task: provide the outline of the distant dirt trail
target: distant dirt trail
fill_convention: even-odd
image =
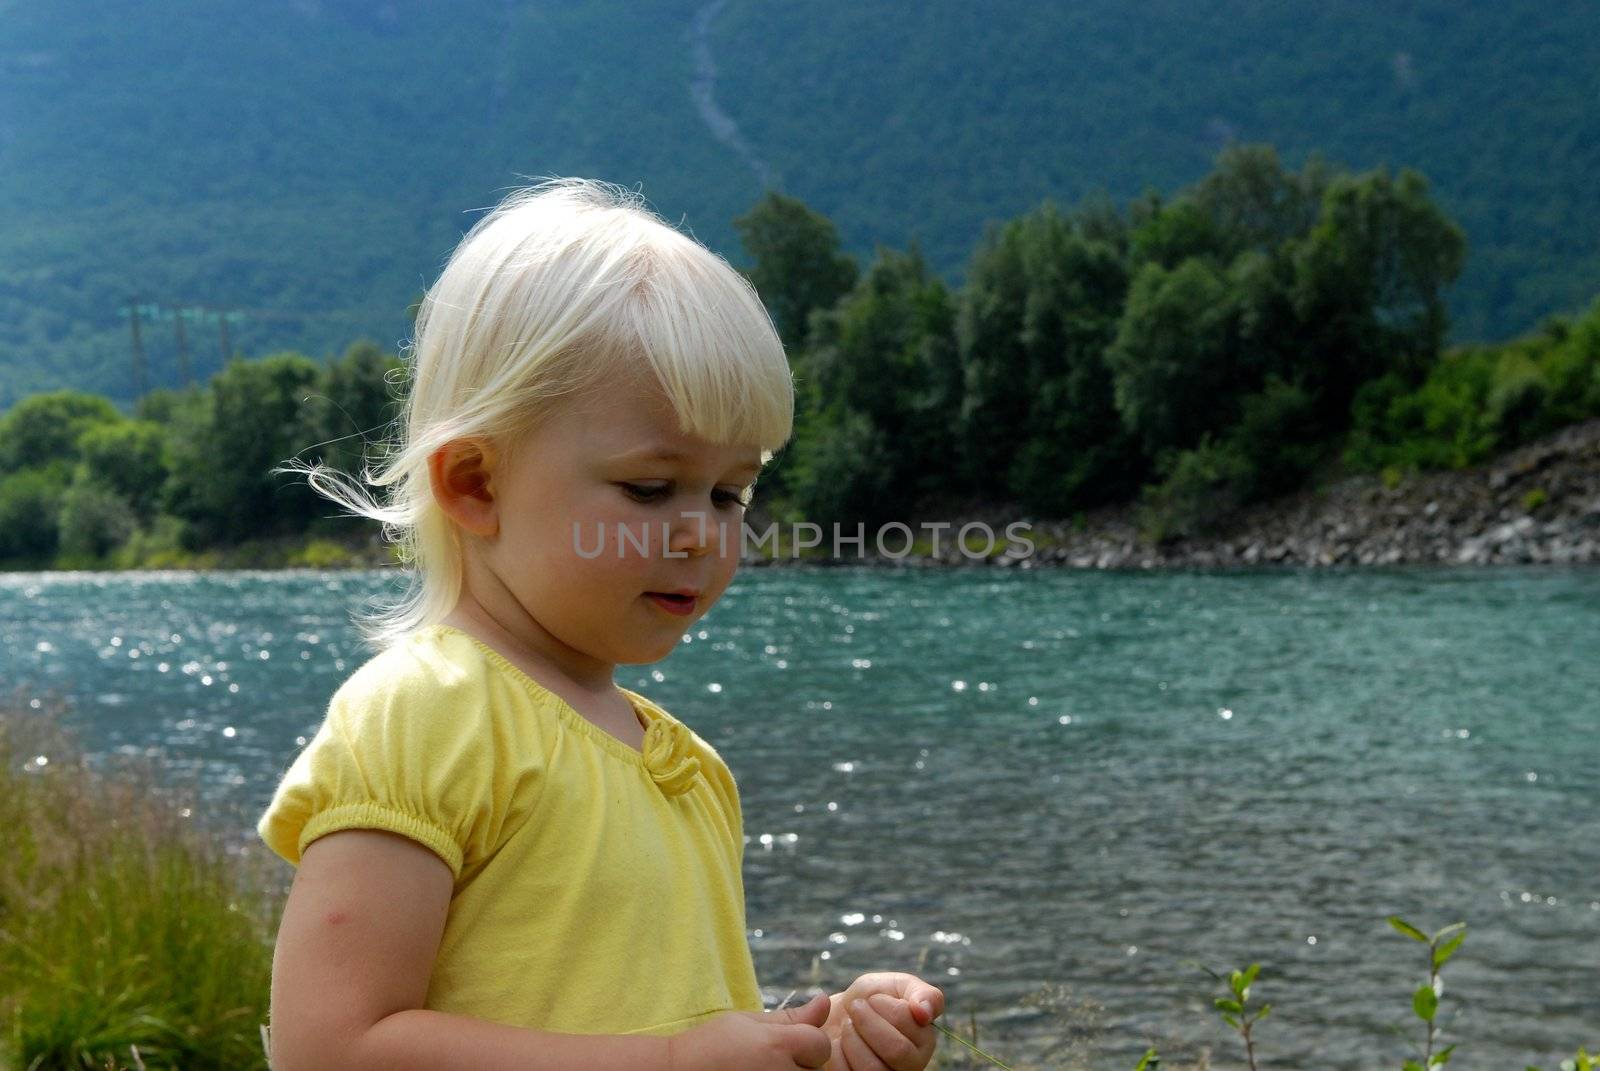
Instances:
[[[710,44],[710,26],[728,0],[710,0],[695,13],[687,36],[690,44],[694,69],[689,88],[691,97],[703,121],[717,140],[734,151],[750,168],[765,189],[774,188],[775,184],[771,168],[755,154],[741,134],[735,121],[719,107],[715,99],[716,67]]]

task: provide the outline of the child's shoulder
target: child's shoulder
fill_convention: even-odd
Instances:
[[[359,701],[368,702],[402,698],[415,700],[482,690],[488,671],[485,654],[462,633],[438,626],[425,626],[399,638],[367,659],[340,685],[335,698],[344,702]]]

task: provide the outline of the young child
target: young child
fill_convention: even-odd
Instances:
[[[469,230],[418,311],[403,436],[368,483],[390,489],[381,504],[353,481],[319,466],[299,467],[321,493],[383,524],[413,568],[405,598],[364,624],[377,653],[339,687],[315,736],[287,770],[257,828],[265,843],[298,868],[276,937],[269,1055],[274,1071],[520,1068],[603,1071],[918,1071],[931,1060],[942,991],[908,973],[875,973],[800,1007],[763,1012],[745,929],[742,818],[737,784],[715,748],[659,705],[613,682],[615,666],[661,661],[725,591],[738,565],[743,511],[756,475],[792,432],[792,379],[780,342],[751,286],[714,253],[667,226],[628,191],[589,180],[555,180],[513,193]]]

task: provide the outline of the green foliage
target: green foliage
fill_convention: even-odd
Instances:
[[[1426,178],[1408,168],[1392,181],[1385,168],[1357,176],[1333,175],[1324,193],[1318,222],[1306,237],[1293,245],[1295,313],[1300,324],[1298,374],[1315,396],[1330,423],[1342,423],[1357,389],[1365,382],[1393,370],[1409,383],[1417,382],[1436,359],[1445,334],[1446,318],[1443,290],[1459,275],[1465,255],[1465,234],[1431,202]]]
[[[199,547],[302,532],[315,521],[319,531],[336,534],[354,527],[349,518],[315,518],[317,501],[306,487],[272,476],[272,467],[303,451],[316,450],[334,466],[359,473],[370,442],[385,442],[398,411],[399,359],[363,341],[323,366],[299,354],[280,354],[257,361],[237,360],[203,388],[155,392],[140,403],[137,419],[125,419],[105,399],[65,392],[26,400],[0,418],[6,437],[0,444],[14,458],[51,460],[0,476],[0,562],[35,567],[184,567],[203,563],[193,552]],[[316,565],[328,558],[325,548],[311,553]]]
[[[172,510],[193,525],[200,539],[231,541],[266,532],[293,530],[304,525],[315,503],[304,486],[285,487],[269,471],[304,446],[297,435],[304,422],[303,405],[320,372],[316,363],[300,354],[279,354],[253,361],[235,360],[211,381],[204,418],[186,434],[172,440]]]
[[[956,421],[960,397],[960,372],[952,337],[953,301],[944,284],[930,276],[916,247],[903,254],[883,249],[863,279],[835,305],[812,315],[811,346],[796,357],[796,375],[802,399],[787,479],[793,502],[813,520],[890,520],[913,509],[925,495],[946,487],[958,453],[949,430]]]
[[[185,549],[185,524],[180,518],[167,514],[157,514],[147,524],[137,527],[124,544],[113,550],[108,560],[113,569],[133,569],[192,568],[197,565],[191,553]]]
[[[0,474],[41,466],[57,459],[77,460],[79,437],[91,428],[121,420],[121,415],[108,399],[71,390],[64,390],[31,396],[13,406],[0,421]]]
[[[990,498],[1009,497],[1027,509],[1056,514],[1126,496],[1144,469],[1136,447],[1121,429],[1114,404],[1112,376],[1102,355],[1116,331],[1117,314],[1127,290],[1127,272],[1118,249],[1090,233],[1107,233],[1087,216],[1064,216],[1048,201],[1036,211],[989,233],[973,257],[956,327],[964,380],[959,436],[964,462],[959,482]]]
[[[234,351],[334,353],[353,337],[397,338],[407,328],[403,310],[476,208],[521,174],[595,174],[633,185],[727,256],[738,247],[729,221],[768,184],[803,193],[838,223],[846,250],[867,258],[876,243],[902,246],[920,234],[933,272],[955,285],[987,220],[1011,218],[1050,196],[1069,203],[1101,193],[1121,199],[1194,181],[1236,130],[1284,130],[1284,156],[1299,159],[1311,144],[1358,167],[1391,158],[1432,174],[1474,241],[1474,262],[1450,297],[1464,339],[1502,338],[1552,310],[1576,308],[1600,278],[1600,251],[1588,241],[1591,160],[1567,150],[1590,117],[1588,8],[1511,3],[1472,8],[1423,27],[1403,8],[1377,7],[1360,19],[1235,1],[1186,10],[1100,0],[1072,8],[1011,3],[988,10],[941,0],[911,20],[892,7],[726,5],[706,29],[718,104],[761,167],[747,167],[700,115],[690,94],[692,5],[639,6],[600,0],[570,8],[510,2],[462,19],[451,6],[311,5],[268,6],[241,20],[232,8],[178,0],[160,8],[124,3],[106,9],[118,34],[57,4],[23,5],[7,15],[18,64],[6,81],[14,151],[0,177],[8,224],[0,238],[0,408],[31,392],[68,384],[130,398],[128,292],[269,312],[234,326]],[[145,323],[147,365],[156,384],[178,382],[173,323]],[[189,332],[189,355],[202,379],[226,361],[214,328]],[[405,158],[405,167],[388,168],[374,197],[373,162]],[[1525,62],[1482,62],[1483,41]],[[1418,77],[1375,57],[1418,57]],[[422,130],[433,152],[409,153]]]
[[[329,539],[312,539],[297,551],[290,555],[287,564],[292,567],[315,569],[325,569],[343,567],[353,563],[353,556],[345,546]]]
[[[167,431],[159,424],[150,420],[119,421],[89,428],[78,440],[80,460],[78,479],[95,481],[123,498],[138,517],[149,517],[159,505],[167,472],[164,457]]]
[[[137,526],[135,510],[129,500],[111,487],[81,469],[62,496],[57,513],[60,532],[59,550],[62,557],[76,566],[89,565],[98,561],[129,538]]]
[[[871,526],[894,519],[893,502],[898,490],[891,485],[892,464],[891,444],[868,416],[841,403],[803,415],[797,437],[803,434],[806,449],[795,456],[790,477],[793,499],[809,521],[824,525],[859,521]]]
[[[1218,154],[1212,171],[1200,179],[1186,195],[1204,215],[1217,238],[1216,251],[1220,263],[1234,263],[1247,251],[1271,257],[1292,241],[1306,235],[1317,222],[1323,194],[1336,171],[1314,150],[1298,174],[1285,171],[1274,146],[1261,144],[1231,144]]]
[[[295,437],[297,452],[320,457],[324,463],[346,473],[357,474],[373,459],[374,449],[392,440],[402,401],[400,385],[406,367],[395,354],[385,352],[373,342],[365,339],[352,344],[341,357],[326,364],[300,411]]]
[[[1440,202],[1452,206],[1473,241],[1473,263],[1450,293],[1452,319],[1466,340],[1504,338],[1547,312],[1583,302],[1600,279],[1600,249],[1591,239],[1588,158],[1555,152],[1585,127],[1593,62],[1589,21],[1578,9],[1508,6],[1456,9],[1447,24],[1420,25],[1389,7],[1352,20],[1345,11],[1230,2],[1195,7],[1101,2],[1070,6],[1002,2],[996,5],[931,4],[925,22],[909,23],[890,8],[728,4],[714,25],[719,99],[769,165],[839,223],[848,243],[901,243],[920,230],[933,265],[960,265],[986,220],[1011,218],[1049,196],[1068,204],[1101,188],[1123,201],[1147,187],[1172,191],[1206,172],[1211,154],[1244,131],[1278,130],[1284,157],[1299,161],[1315,148],[1362,168],[1388,159],[1436,177]],[[1482,43],[1526,62],[1483,60]]]
[[[0,478],[0,559],[8,559],[37,566],[48,564],[57,550],[59,529],[57,518],[62,498],[71,477],[71,467],[68,462],[59,460],[41,467],[26,469]]]
[[[1249,464],[1249,476],[1242,490],[1241,500],[1247,504],[1288,492],[1302,484],[1324,453],[1316,422],[1314,396],[1298,384],[1288,383],[1272,374],[1261,390],[1242,399],[1240,420],[1227,434]]]
[[[936,277],[915,241],[905,253],[882,248],[860,278],[830,222],[796,199],[772,192],[736,222],[757,262],[752,273],[788,336],[797,390],[796,434],[761,486],[775,516],[868,525],[984,503],[1062,517],[1137,495],[1145,537],[1157,541],[1215,531],[1240,507],[1298,488],[1340,449],[1347,467],[1383,470],[1389,487],[1416,469],[1469,465],[1503,448],[1600,411],[1600,299],[1583,318],[1549,317],[1533,335],[1501,347],[1463,347],[1439,359],[1444,288],[1461,269],[1462,234],[1434,205],[1421,175],[1337,172],[1314,154],[1298,173],[1285,170],[1271,145],[1229,147],[1211,173],[1167,202],[1152,191],[1131,203],[1125,219],[1105,196],[1063,213],[1051,203],[987,231],[959,293]],[[182,559],[200,549],[313,534],[338,537],[360,521],[323,515],[322,502],[301,482],[271,469],[303,454],[357,475],[391,440],[405,366],[366,340],[323,365],[295,352],[231,362],[202,388],[148,394],[128,421],[104,400],[65,392],[27,400],[0,419],[0,452],[19,478],[46,457],[69,466],[65,475],[0,482],[0,513],[15,518],[0,536],[0,559],[71,564]]]
[[[1145,265],[1134,279],[1115,339],[1104,355],[1114,381],[1116,408],[1129,432],[1136,436],[1148,454],[1191,447],[1206,433],[1219,431],[1234,419],[1238,376],[1232,334],[1233,310],[1225,277],[1207,261],[1192,258],[1171,271],[1154,262]],[[1201,397],[1209,404],[1194,404]]]
[[[1158,544],[1172,539],[1196,537],[1213,531],[1245,502],[1253,477],[1250,461],[1232,439],[1216,440],[1207,435],[1195,449],[1166,453],[1158,468],[1163,478],[1143,490],[1137,511],[1139,527],[1145,539]]]
[[[1389,916],[1387,922],[1400,934],[1429,948],[1428,980],[1414,991],[1411,998],[1411,1010],[1426,1026],[1426,1043],[1421,1060],[1408,1059],[1403,1062],[1403,1071],[1432,1071],[1449,1063],[1456,1046],[1452,1044],[1434,1052],[1441,991],[1440,971],[1462,946],[1466,936],[1465,923],[1451,924],[1430,935],[1398,916]],[[1247,969],[1230,971],[1226,978],[1218,972],[1202,967],[1205,972],[1228,986],[1228,996],[1213,998],[1213,1005],[1223,1023],[1239,1035],[1245,1046],[1246,1060],[1251,1071],[1256,1069],[1253,1033],[1254,1026],[1268,1016],[1273,1005],[1265,1004],[1252,1011],[1249,1006],[1252,988],[1259,974],[1259,964],[1251,964]],[[1579,1048],[1576,1060],[1561,1062],[1562,1071],[1592,1071],[1592,1063],[1585,1049]],[[1145,1071],[1158,1065],[1159,1057],[1152,1047],[1145,1054],[1134,1071]]]
[[[1460,468],[1479,463],[1497,451],[1509,449],[1571,423],[1600,415],[1600,303],[1598,299],[1576,323],[1556,321],[1535,334],[1501,347],[1461,347],[1445,355],[1413,389],[1396,373],[1367,382],[1357,393],[1352,408],[1352,426],[1344,452],[1344,462],[1354,470],[1374,471],[1390,465],[1409,469]]]
[[[770,189],[749,212],[733,221],[745,249],[755,262],[748,276],[766,306],[783,341],[792,348],[806,343],[809,319],[813,311],[830,307],[854,286],[859,272],[855,260],[841,251],[838,233],[833,223],[795,198]]]
[[[1427,946],[1429,950],[1428,979],[1413,992],[1412,999],[1412,1012],[1426,1024],[1426,1041],[1422,1061],[1407,1060],[1404,1064],[1405,1071],[1430,1071],[1447,1063],[1456,1047],[1452,1045],[1435,1052],[1433,1047],[1437,1031],[1437,1019],[1443,989],[1439,971],[1460,948],[1466,937],[1465,923],[1450,924],[1430,936],[1420,929],[1397,916],[1390,916],[1387,921],[1395,930],[1412,940]]]

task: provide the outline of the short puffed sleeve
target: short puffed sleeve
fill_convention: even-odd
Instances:
[[[407,659],[400,651],[383,653],[356,671],[331,698],[323,723],[286,772],[256,830],[271,850],[298,867],[304,849],[319,836],[347,829],[384,829],[413,839],[438,854],[458,881],[465,867],[487,856],[497,841],[505,803],[496,772],[495,740],[486,686],[481,674],[437,659]]]

